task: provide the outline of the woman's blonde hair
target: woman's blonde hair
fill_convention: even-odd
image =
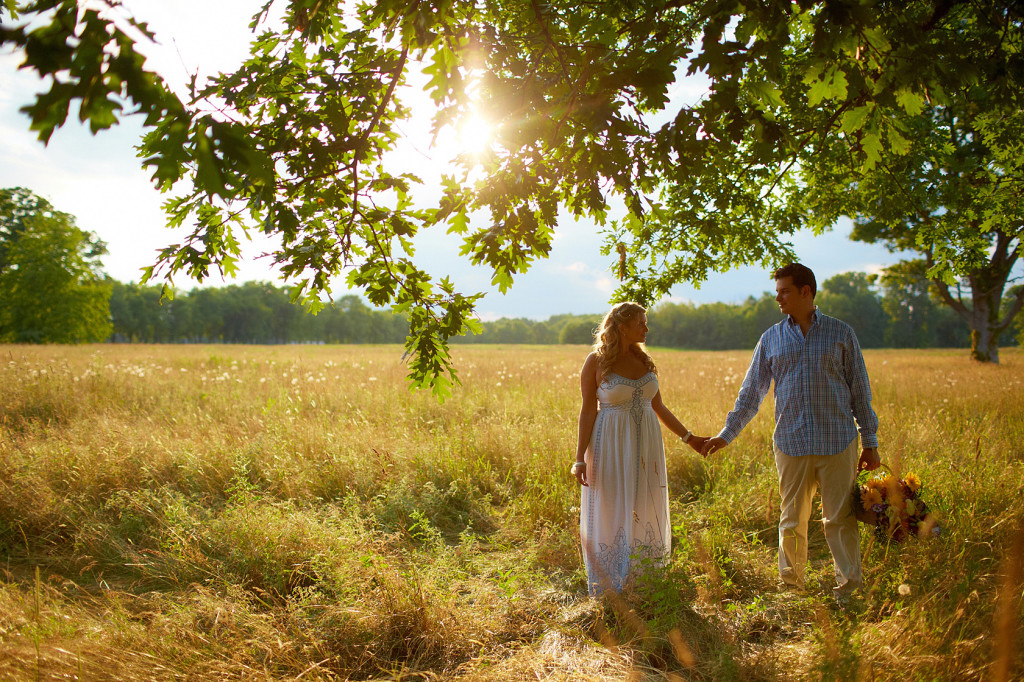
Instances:
[[[599,372],[602,380],[609,374],[612,365],[626,349],[621,348],[621,327],[632,322],[640,315],[646,313],[646,309],[638,304],[631,302],[624,302],[615,305],[605,316],[599,327],[595,332],[593,350],[598,359]],[[635,344],[631,351],[641,359],[649,371],[657,374],[657,369],[653,360],[646,350],[643,344]]]

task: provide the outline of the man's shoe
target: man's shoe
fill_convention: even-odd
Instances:
[[[858,588],[841,588],[837,587],[833,589],[833,598],[836,606],[841,610],[848,613],[860,613],[864,608],[864,603]]]

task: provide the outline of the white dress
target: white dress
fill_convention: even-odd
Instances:
[[[633,569],[648,558],[658,565],[669,555],[671,542],[664,450],[660,424],[650,402],[659,391],[656,374],[650,372],[636,381],[609,373],[596,390],[600,406],[586,455],[588,486],[582,487],[580,532],[590,594],[596,597],[608,589],[618,592],[625,587]]]

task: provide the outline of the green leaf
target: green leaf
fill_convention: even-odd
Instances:
[[[451,215],[448,221],[450,227],[448,231],[449,233],[464,234],[469,230],[469,217],[466,211],[459,211]]]
[[[861,141],[861,145],[866,158],[864,165],[866,170],[870,170],[874,168],[881,159],[882,143],[879,135],[873,131],[869,131],[864,134]]]
[[[846,98],[848,94],[848,81],[843,70],[838,67],[834,67],[829,94],[830,99],[836,99],[841,100]]]
[[[923,111],[925,104],[925,98],[920,94],[907,89],[902,89],[896,92],[896,99],[898,103],[909,115],[914,116],[918,115]]]
[[[780,90],[765,82],[760,81],[752,83],[748,86],[751,92],[757,101],[761,103],[763,108],[772,107],[783,107],[783,101]]]
[[[818,105],[829,95],[831,88],[830,84],[824,80],[811,80],[807,95],[808,97],[808,104],[813,107]]]
[[[902,136],[898,131],[893,128],[889,128],[887,137],[891,148],[896,154],[905,155],[911,150],[911,142]]]
[[[863,127],[868,115],[873,108],[865,105],[846,111],[841,118],[841,130],[846,133],[854,133],[858,131]]]

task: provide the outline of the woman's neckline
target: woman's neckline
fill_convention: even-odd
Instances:
[[[608,375],[613,375],[627,381],[634,382],[638,382],[642,380],[653,373],[652,371],[648,371],[641,376],[635,379],[630,378],[613,371],[609,371]]]

